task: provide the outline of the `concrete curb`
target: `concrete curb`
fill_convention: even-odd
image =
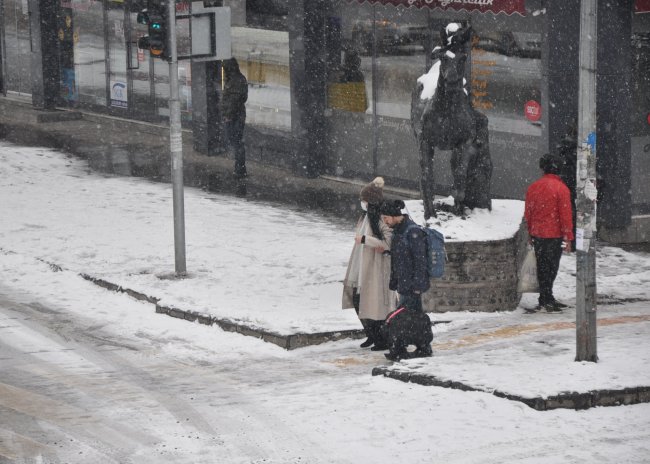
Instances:
[[[395,370],[390,367],[375,367],[372,371],[372,376],[382,376],[408,383],[413,383],[425,386],[432,386],[455,389],[463,391],[475,391],[493,394],[495,396],[513,401],[521,402],[538,411],[545,411],[557,409],[566,409],[583,410],[598,406],[612,406],[629,405],[650,402],[650,386],[633,387],[616,390],[593,390],[586,392],[566,392],[545,398],[539,397],[530,398],[506,393],[496,390],[491,391],[470,386],[457,381],[441,380],[434,376]]]
[[[217,318],[203,313],[160,305],[159,299],[128,288],[123,287],[105,280],[82,273],[80,276],[86,280],[108,290],[127,294],[135,299],[148,302],[156,306],[156,313],[162,314],[192,322],[196,322],[206,325],[216,325],[225,331],[238,333],[242,335],[254,337],[279,346],[287,350],[291,350],[332,341],[350,338],[356,339],[364,336],[363,330],[345,330],[333,332],[282,334],[265,330],[257,327],[248,326],[232,320]]]

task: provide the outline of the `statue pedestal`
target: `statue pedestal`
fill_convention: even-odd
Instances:
[[[509,200],[493,200],[492,211],[477,209],[471,211],[464,219],[439,210],[437,218],[430,218],[429,225],[443,233],[445,237],[445,247],[448,259],[446,264],[445,275],[439,279],[432,279],[431,289],[423,295],[423,305],[426,312],[468,311],[479,311],[488,312],[514,310],[518,305],[521,295],[517,293],[519,258],[525,244],[526,234],[522,224],[524,205],[523,201]],[[417,223],[423,224],[423,206],[420,200],[406,202],[408,212]],[[451,196],[444,203],[453,203]]]

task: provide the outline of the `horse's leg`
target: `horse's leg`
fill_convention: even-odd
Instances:
[[[472,208],[486,208],[491,210],[490,185],[492,169],[492,164],[489,149],[489,136],[487,126],[487,118],[478,112],[476,121],[477,125],[477,135],[473,144],[476,149],[476,155],[471,161],[468,168],[465,202],[467,207]]]
[[[424,215],[425,221],[432,217],[437,217],[433,204],[434,196],[434,187],[433,164],[434,148],[429,141],[427,137],[423,134],[420,138],[419,148],[420,158],[420,187],[424,210]]]
[[[451,166],[453,178],[452,196],[454,197],[454,209],[457,214],[463,214],[464,212],[468,169],[470,162],[476,155],[477,149],[472,140],[468,140],[461,145],[457,146],[452,149]]]

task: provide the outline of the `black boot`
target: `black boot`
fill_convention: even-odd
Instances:
[[[372,334],[374,341],[374,346],[370,349],[373,351],[383,351],[388,349],[388,345],[386,341],[382,335],[382,330],[383,320],[370,320],[369,323],[370,330]]]
[[[373,346],[374,341],[373,339],[369,337],[362,343],[360,345],[361,348],[366,348],[371,346],[372,344]]]
[[[374,321],[367,319],[360,319],[365,333],[367,338],[360,346],[361,348],[365,348],[369,347],[375,343],[374,332],[372,328],[372,324]]]

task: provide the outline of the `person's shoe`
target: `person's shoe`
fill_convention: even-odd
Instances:
[[[374,342],[375,341],[370,338],[367,338],[364,342],[360,344],[361,349],[362,348],[366,348],[372,346]]]
[[[431,346],[425,346],[427,347],[418,348],[412,353],[410,355],[411,358],[427,357],[431,357],[433,353],[432,354],[432,350]]]
[[[389,349],[390,348],[386,345],[382,344],[374,344],[376,345],[372,346],[371,351],[384,351]]]
[[[385,353],[384,355],[388,360],[396,362],[406,358],[408,353],[396,353],[388,352],[390,353]]]
[[[562,312],[562,309],[559,307],[554,303],[548,303],[542,306],[548,313],[557,313]]]
[[[568,307],[569,306],[565,304],[557,301],[558,300],[554,300],[553,304],[558,308],[563,309]]]

